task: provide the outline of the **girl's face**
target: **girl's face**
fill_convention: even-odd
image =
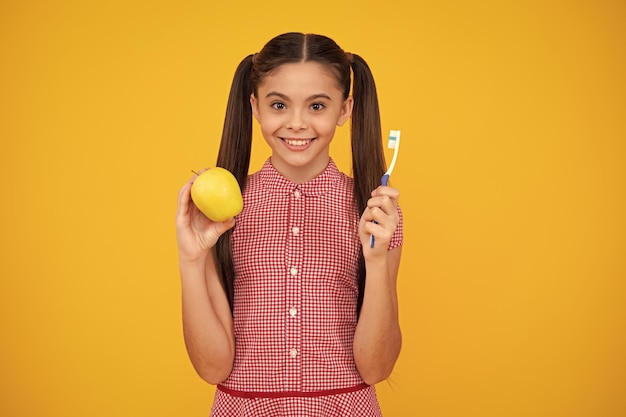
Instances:
[[[272,150],[271,163],[281,174],[295,183],[301,183],[309,180],[323,172],[329,161],[329,148],[337,126],[343,125],[351,115],[353,98],[343,99],[343,95],[337,84],[336,78],[324,65],[313,62],[304,63],[284,64],[267,75],[258,87],[258,96],[251,95],[252,112],[260,125],[263,136]]]

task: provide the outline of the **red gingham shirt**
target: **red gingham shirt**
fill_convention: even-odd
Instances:
[[[364,384],[356,368],[352,350],[354,334],[357,323],[356,311],[358,291],[356,261],[361,243],[357,231],[360,215],[353,200],[353,179],[339,171],[332,160],[323,173],[308,182],[296,185],[277,172],[268,160],[259,172],[249,176],[244,192],[244,209],[237,218],[237,224],[232,236],[232,250],[235,270],[234,293],[234,327],[236,351],[232,373],[218,388],[213,408],[213,416],[310,415],[339,416],[380,416],[380,411],[374,389]],[[402,244],[402,219],[390,244],[390,249]]]

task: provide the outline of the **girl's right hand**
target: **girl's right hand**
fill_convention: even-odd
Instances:
[[[191,179],[186,182],[180,190],[178,197],[178,205],[176,217],[176,230],[180,261],[197,261],[205,258],[207,254],[215,245],[218,239],[222,234],[235,225],[235,220],[232,218],[223,222],[214,222],[209,219],[196,207],[191,198],[191,187],[197,175],[194,175]]]

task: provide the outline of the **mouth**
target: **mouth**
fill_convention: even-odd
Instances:
[[[291,138],[281,137],[280,139],[290,146],[293,147],[305,147],[311,143],[315,138]]]

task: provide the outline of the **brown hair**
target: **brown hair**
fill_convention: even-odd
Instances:
[[[352,174],[354,179],[354,202],[360,213],[364,211],[372,190],[379,186],[381,177],[386,169],[383,151],[380,117],[376,88],[372,74],[366,62],[359,55],[347,53],[328,37],[314,34],[288,33],[277,36],[269,41],[259,53],[245,57],[236,69],[229,96],[221,142],[216,165],[230,170],[237,179],[243,192],[248,174],[252,141],[252,113],[250,97],[253,92],[256,96],[258,86],[269,73],[285,63],[316,62],[325,65],[332,70],[345,99],[349,97],[351,85],[354,103],[351,119]],[[234,269],[231,248],[231,229],[220,237],[216,246],[217,267],[232,310],[233,306],[233,293]],[[362,304],[365,284],[365,266],[362,250],[357,261],[359,294],[357,315]],[[351,84],[351,69],[354,79]]]

